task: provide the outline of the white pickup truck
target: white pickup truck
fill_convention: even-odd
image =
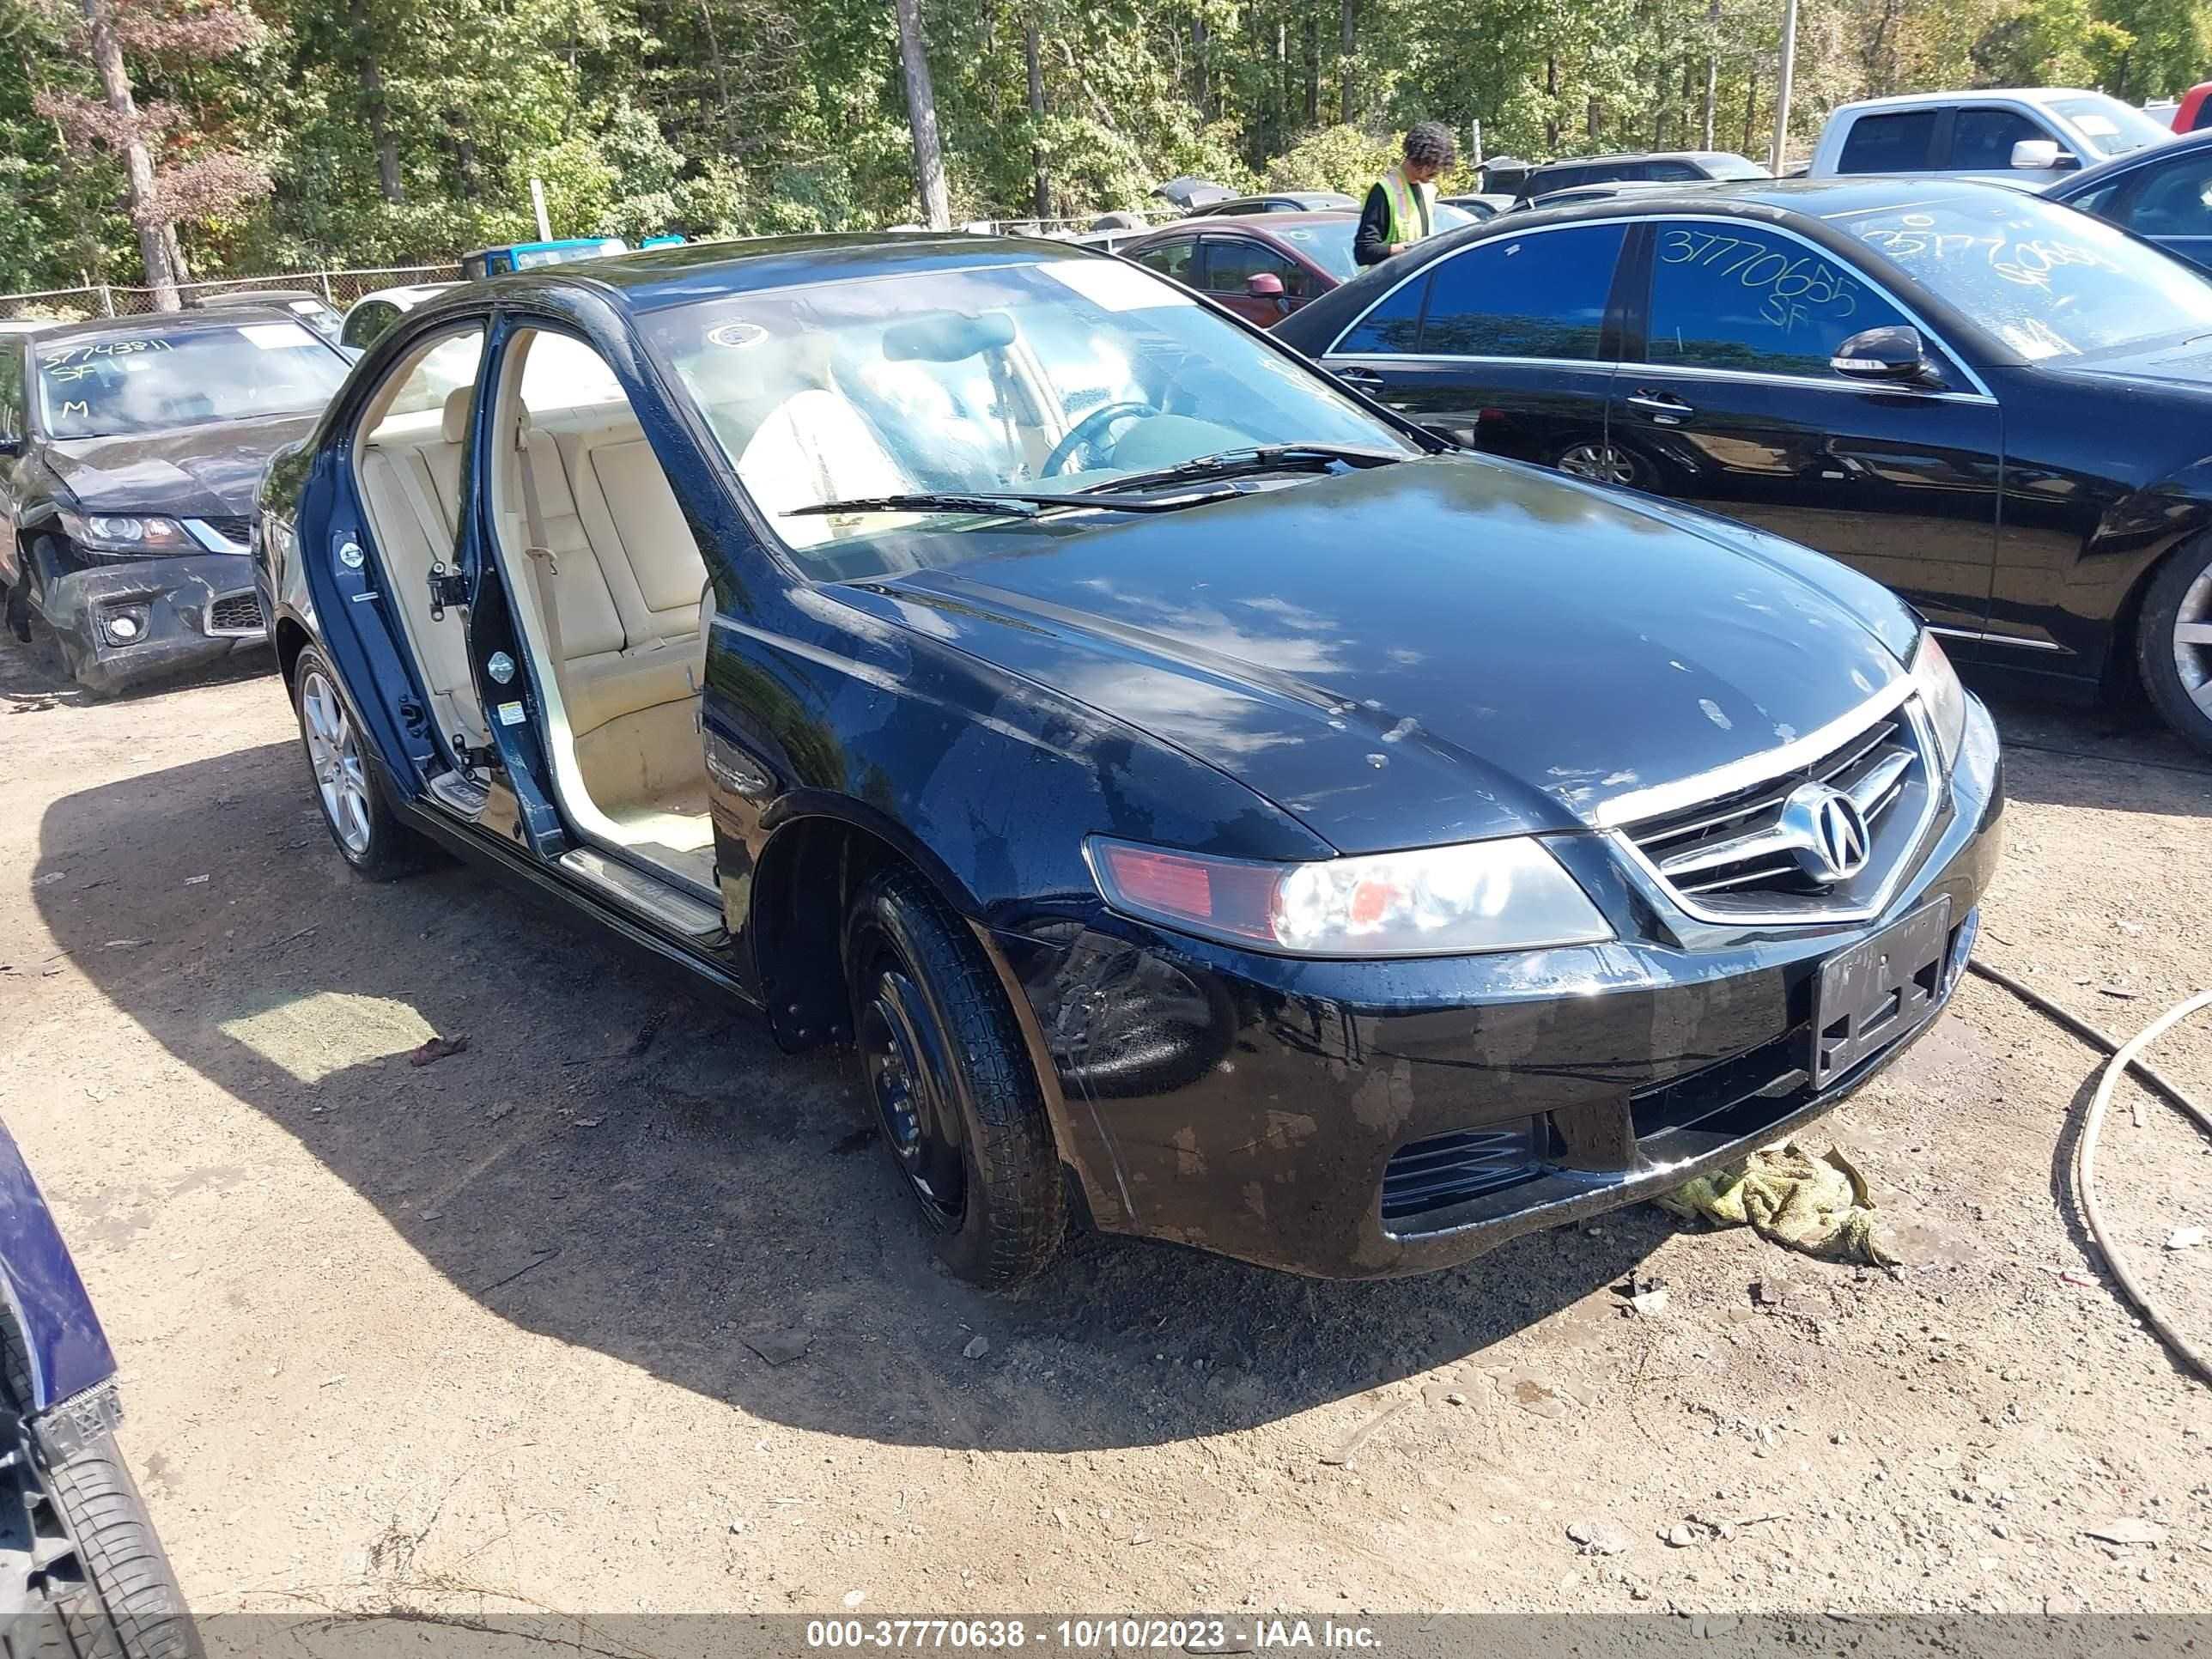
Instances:
[[[2141,110],[2100,92],[2063,88],[2029,88],[1911,94],[1857,102],[1837,108],[1822,130],[1808,173],[1814,177],[1875,173],[1940,173],[1979,175],[2035,189],[2078,168],[2172,138],[2172,132]]]

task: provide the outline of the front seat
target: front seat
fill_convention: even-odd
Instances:
[[[835,386],[825,339],[819,335],[800,334],[787,343],[778,373],[772,367],[765,378],[770,385],[786,392],[754,430],[738,460],[738,471],[748,491],[787,544],[804,550],[836,539],[842,530],[835,520],[819,515],[785,516],[799,507],[834,501],[901,493],[915,487],[865,417]]]

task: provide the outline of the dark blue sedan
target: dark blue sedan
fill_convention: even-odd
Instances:
[[[312,438],[274,461],[260,493],[261,576],[314,788],[341,855],[365,877],[396,875],[435,842],[545,892],[762,1009],[787,1045],[851,1044],[880,1137],[950,1268],[994,1285],[1041,1269],[1072,1218],[1321,1275],[1380,1276],[1459,1262],[1507,1238],[1649,1196],[1831,1109],[1929,1028],[1957,982],[1997,851],[2000,763],[1992,726],[1911,611],[1873,581],[1779,538],[1596,483],[1463,453],[1338,386],[1262,333],[1146,270],[1055,243],[911,235],[690,246],[471,284],[405,316],[365,357]]]
[[[2212,266],[2212,131],[2204,131],[2125,154],[2087,169],[2065,176],[2042,192],[2051,198],[2104,219],[2201,266]]]
[[[120,1655],[123,1659],[198,1659],[203,1645],[113,1435],[121,1415],[114,1358],[58,1230],[12,1138],[0,1127],[0,1615],[9,1653]]]

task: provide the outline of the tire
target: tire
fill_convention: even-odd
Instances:
[[[304,648],[295,664],[291,689],[303,744],[325,826],[342,856],[357,874],[368,880],[388,881],[416,870],[423,860],[421,837],[398,820],[385,799],[361,741],[350,705],[339,688],[338,676],[315,648]]]
[[[878,872],[855,895],[844,927],[843,959],[863,1085],[893,1161],[933,1237],[936,1255],[953,1275],[987,1289],[1006,1289],[1034,1276],[1052,1260],[1066,1231],[1066,1193],[1048,1115],[1026,1043],[994,972],[960,919],[911,870],[896,866]]]
[[[8,1413],[9,1455],[0,1476],[0,1649],[11,1659],[204,1659],[203,1645],[143,1504],[112,1435],[102,1434],[60,1462],[46,1462],[20,1419]]]
[[[1596,438],[1583,438],[1564,446],[1549,461],[1555,469],[1589,481],[1645,490],[1652,489],[1652,472],[1649,465],[1628,447]]]
[[[2186,543],[2156,574],[2147,593],[2136,629],[2136,656],[2139,678],[2154,708],[2172,728],[2203,752],[2212,753],[2212,534]]]

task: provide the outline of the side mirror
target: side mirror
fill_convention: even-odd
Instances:
[[[1286,296],[1284,286],[1279,276],[1268,272],[1259,272],[1248,278],[1246,291],[1250,297],[1256,300],[1280,300]]]
[[[1865,330],[1839,343],[1831,360],[1832,370],[1853,380],[1899,384],[1932,383],[1937,378],[1917,329],[1909,325],[1886,325]]]
[[[2047,139],[2019,141],[2011,150],[2009,166],[2014,169],[2045,171],[2079,167],[2079,158],[2063,149],[2055,141]]]

